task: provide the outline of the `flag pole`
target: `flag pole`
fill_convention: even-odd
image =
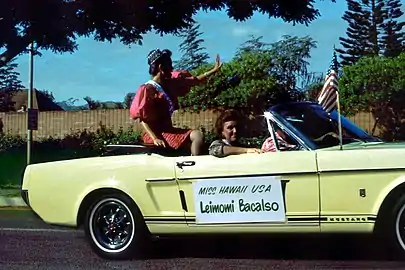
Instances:
[[[29,87],[27,93],[27,146],[27,157],[26,159],[27,165],[30,165],[31,163],[32,139],[33,139],[32,132],[30,125],[30,115],[33,104],[33,86],[34,58],[34,44],[32,41],[29,46]]]
[[[339,92],[338,90],[336,94],[337,96],[337,106],[338,122],[339,139],[339,145],[341,151],[342,149],[343,144],[342,131],[341,117],[340,108],[340,103]]]
[[[342,124],[341,123],[340,97],[339,90],[338,84],[339,85],[337,81],[338,86],[337,84],[336,99],[338,100],[336,100],[338,119],[338,123],[339,141],[339,147],[341,151],[343,147]],[[338,81],[338,70],[339,66],[336,55],[336,49],[335,44],[333,48],[334,54],[333,60],[334,62],[334,72],[336,72],[336,77]]]

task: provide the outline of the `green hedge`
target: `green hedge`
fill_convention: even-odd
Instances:
[[[110,128],[100,125],[96,132],[90,132],[86,130],[69,134],[62,139],[49,138],[44,140],[33,142],[32,147],[31,163],[39,163],[80,158],[100,156],[104,151],[107,144],[135,144],[140,141],[141,133],[135,131],[130,128],[126,130],[121,129],[116,133]],[[26,165],[26,138],[10,135],[0,135],[0,187],[15,187],[20,185],[22,174]],[[241,138],[246,145],[260,147],[264,138]],[[211,132],[201,129],[205,136],[206,150],[215,137]]]
[[[25,145],[24,147],[15,147],[0,153],[0,187],[12,187],[20,185],[21,177],[26,164],[27,158],[26,159],[27,153]],[[74,149],[52,148],[44,147],[39,144],[37,144],[32,147],[31,163],[39,163],[53,161],[96,156],[97,152],[91,149],[86,148],[80,149]]]
[[[104,150],[105,145],[112,144],[134,144],[139,142],[141,133],[134,131],[130,128],[126,130],[121,129],[116,133],[111,129],[100,124],[99,128],[94,132],[90,132],[86,130],[72,133],[67,135],[62,139],[58,139],[50,137],[44,140],[33,142],[32,147],[31,163],[39,163],[80,158],[99,156]],[[0,136],[0,187],[12,187],[20,185],[21,177],[27,161],[26,142],[26,138],[6,134]]]

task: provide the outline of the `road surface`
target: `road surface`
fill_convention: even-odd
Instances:
[[[48,226],[39,221],[37,217],[25,211],[0,211],[0,269],[98,269],[205,269],[299,269],[404,269],[404,262],[388,261],[381,256],[378,250],[370,248],[373,244],[366,239],[355,237],[329,237],[297,236],[277,239],[259,238],[248,238],[244,239],[237,237],[232,239],[222,238],[193,240],[187,239],[162,239],[154,244],[154,251],[147,260],[139,261],[106,261],[99,258],[91,251],[85,241],[83,232]]]

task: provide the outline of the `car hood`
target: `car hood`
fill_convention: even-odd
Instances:
[[[317,155],[318,169],[321,171],[354,171],[361,172],[373,170],[396,170],[398,175],[394,177],[404,174],[405,170],[404,162],[405,158],[405,142],[357,142],[344,145],[342,150],[339,150],[339,146],[317,150]]]
[[[395,149],[405,149],[405,142],[353,142],[355,143],[351,143],[343,145],[342,150],[361,150],[359,149],[365,150],[369,150],[380,149],[384,150]],[[319,150],[340,150],[340,146],[335,146],[333,147],[321,149]]]

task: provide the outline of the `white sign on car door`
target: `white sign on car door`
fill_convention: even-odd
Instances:
[[[280,180],[273,176],[259,176],[255,177],[216,178],[216,179],[199,180],[193,183],[196,218],[196,224],[221,224],[232,223],[285,222],[286,218],[282,188]]]

